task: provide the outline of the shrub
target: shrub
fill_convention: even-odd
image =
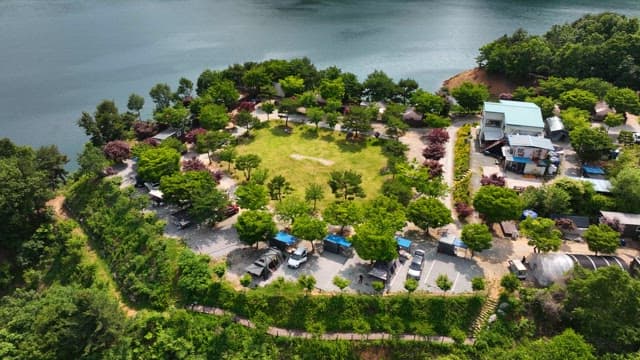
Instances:
[[[485,186],[490,185],[504,187],[506,183],[504,176],[499,176],[498,174],[494,173],[489,176],[485,176],[483,175],[481,179],[481,185]]]
[[[471,202],[470,188],[471,178],[471,173],[469,170],[463,177],[455,181],[453,186],[452,195],[454,203],[459,203],[470,204]]]
[[[131,151],[129,144],[127,142],[119,140],[114,140],[116,141],[111,141],[106,144],[103,148],[103,152],[106,158],[111,160],[117,163],[120,163],[126,159],[130,157]]]
[[[441,116],[436,114],[429,113],[424,116],[424,121],[428,127],[435,128],[445,128],[449,126],[450,126],[451,122],[449,118]]]
[[[470,159],[471,145],[469,139],[471,132],[471,128],[472,128],[470,124],[466,124],[457,131],[457,135],[456,142],[454,148],[454,157],[455,161],[454,168],[454,179],[458,180],[462,179],[470,168]]]
[[[195,128],[197,129],[190,130],[185,136],[185,141],[188,143],[196,143],[197,137],[198,135],[202,135],[207,133],[207,130],[203,128]]]
[[[160,141],[157,140],[157,139],[149,137],[142,141],[143,144],[148,145],[152,147],[156,147],[160,145]]]
[[[465,332],[457,328],[450,329],[449,336],[452,338],[456,344],[460,344],[464,343],[466,336]]]
[[[373,281],[371,284],[372,288],[377,292],[379,293],[383,291],[385,287],[385,284],[381,281]]]
[[[133,123],[133,128],[136,139],[141,140],[147,139],[156,134],[157,130],[155,123],[144,121],[137,121]]]
[[[473,214],[474,210],[472,206],[466,203],[465,203],[457,202],[459,203],[455,203],[455,210],[458,215],[459,218],[466,218],[471,215]]]
[[[200,171],[207,170],[207,168],[205,164],[197,158],[195,156],[194,158],[186,160],[182,162],[182,167],[183,171],[187,172],[188,171]]]
[[[435,160],[439,160],[444,157],[445,153],[445,149],[443,145],[436,143],[432,143],[434,144],[430,144],[423,150],[422,154],[426,159]]]
[[[252,278],[250,274],[246,273],[240,279],[241,286],[248,287],[250,286],[252,282]]]
[[[472,289],[475,291],[480,291],[485,289],[485,282],[484,278],[480,277],[474,277],[472,280]]]
[[[219,279],[222,279],[226,272],[227,266],[226,262],[219,262],[213,266],[213,271]]]
[[[446,143],[449,139],[449,135],[446,129],[438,128],[429,131],[426,136],[427,140],[432,144],[442,144]]]
[[[431,178],[442,176],[443,172],[443,166],[439,161],[430,159],[428,159],[423,162],[423,164],[425,167],[429,168],[429,174]]]

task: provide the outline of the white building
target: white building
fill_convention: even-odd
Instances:
[[[500,102],[485,102],[482,117],[479,135],[480,143],[488,145],[496,141],[502,140],[509,135],[517,135],[544,136],[545,126],[540,108],[534,103],[504,100],[500,100]]]

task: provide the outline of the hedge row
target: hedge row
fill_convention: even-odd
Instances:
[[[472,175],[471,171],[467,171],[460,179],[454,181],[452,193],[454,204],[462,203],[463,204],[471,204],[470,186],[471,182],[471,175]]]
[[[454,148],[455,163],[454,166],[454,180],[461,180],[470,169],[470,158],[471,144],[470,137],[472,126],[471,124],[465,124],[457,131],[456,140]]]

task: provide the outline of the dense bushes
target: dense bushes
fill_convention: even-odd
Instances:
[[[458,215],[464,217],[469,215],[470,206],[468,206],[471,202],[470,188],[471,180],[470,161],[471,143],[470,139],[472,126],[471,124],[464,124],[457,132],[456,141],[454,147],[454,181],[452,193],[452,197],[457,209],[465,209],[466,211],[459,212]]]

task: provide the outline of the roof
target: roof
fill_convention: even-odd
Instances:
[[[582,168],[584,172],[584,173],[588,174],[597,175],[604,175],[605,173],[604,169],[600,167],[596,166],[591,166],[583,165]]]
[[[509,236],[516,233],[517,231],[517,227],[514,221],[510,220],[508,221],[504,221],[500,222],[501,228],[502,228],[503,234]]]
[[[418,113],[413,109],[408,109],[403,115],[403,120],[408,121],[421,121],[422,119],[422,115]]]
[[[490,102],[484,102],[484,112],[504,113],[504,121],[505,125],[535,127],[540,128],[544,128],[544,124],[541,111],[538,105],[533,103],[507,100],[500,100],[500,103]]]
[[[412,242],[408,239],[396,236],[396,239],[398,246],[405,248],[407,248],[407,249],[411,247]]]
[[[295,237],[285,232],[281,231],[274,236],[274,239],[288,245],[293,245],[297,240]]]
[[[278,82],[274,82],[273,85],[275,91],[275,95],[278,97],[283,98],[285,97],[284,89],[283,91],[281,84]]]
[[[443,243],[457,247],[463,248],[467,248],[467,245],[460,239],[456,237],[450,236],[446,236],[440,238],[439,242]]]
[[[161,200],[163,200],[163,192],[159,190],[152,190],[148,192],[151,197],[157,198]]]
[[[510,146],[520,146],[540,148],[552,151],[554,148],[552,143],[550,139],[545,138],[541,137],[526,135],[508,135],[508,141]]]
[[[583,181],[591,183],[593,186],[595,191],[599,193],[610,193],[610,190],[612,185],[610,181],[605,179],[586,178],[582,177],[576,177],[568,176],[568,178],[579,181]]]
[[[589,217],[583,216],[569,215],[563,214],[555,215],[551,215],[551,218],[555,220],[556,219],[569,219],[575,224],[576,228],[582,229],[587,228],[588,228],[590,224]]]
[[[554,116],[546,119],[547,124],[550,132],[561,131],[565,130],[565,127],[560,117],[556,116]]]
[[[162,141],[170,137],[174,136],[177,132],[177,130],[169,128],[170,129],[166,129],[153,136],[153,139],[155,139],[159,141]]]
[[[622,225],[633,225],[640,226],[640,214],[623,213],[619,212],[607,211],[600,211],[603,217],[610,219],[618,219]]]
[[[502,139],[504,136],[502,129],[494,127],[492,127],[486,126],[488,127],[484,127],[482,131],[484,138],[485,141],[493,141]]]
[[[327,241],[348,248],[352,246],[353,245],[349,242],[343,237],[336,235],[332,234],[325,237],[325,241]]]

